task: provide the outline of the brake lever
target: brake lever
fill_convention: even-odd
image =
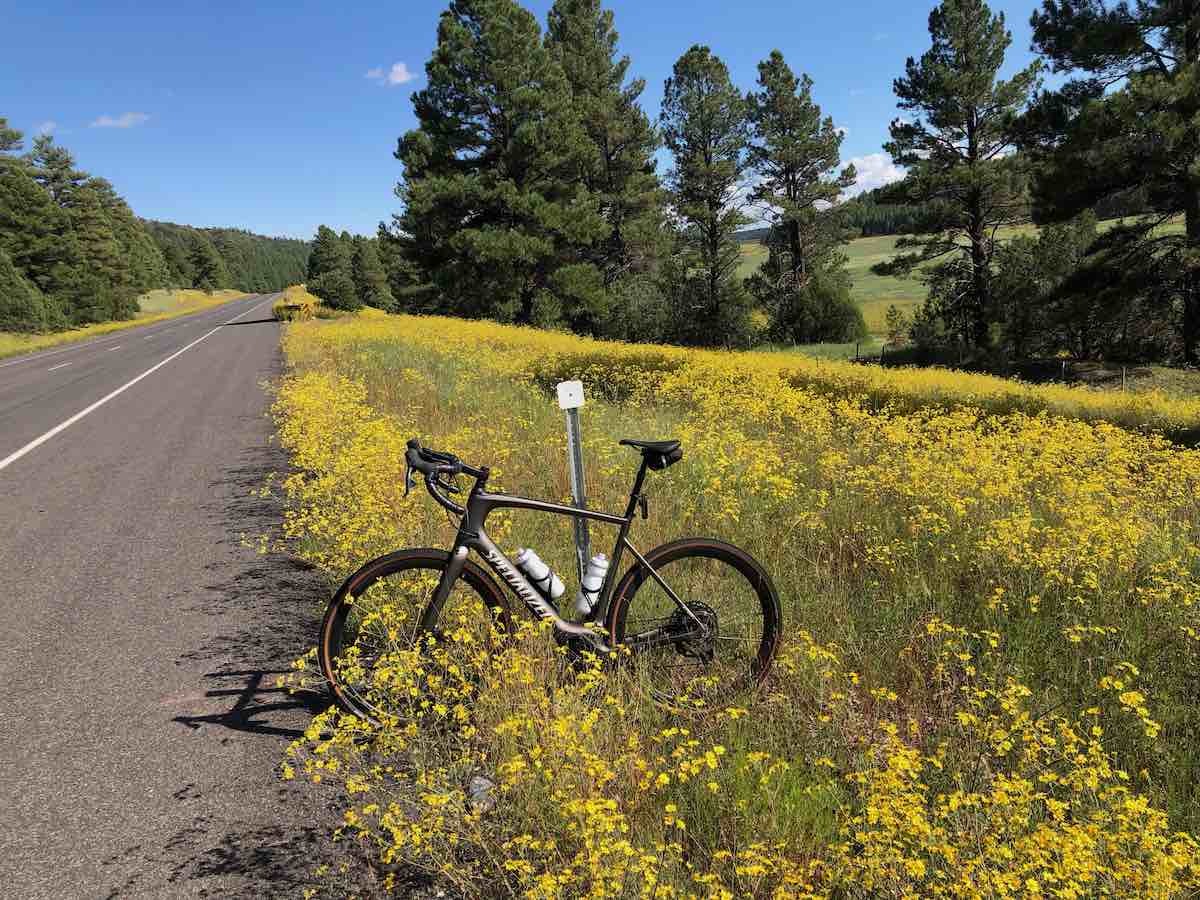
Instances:
[[[415,481],[412,474],[412,466],[406,461],[404,477],[405,483],[405,489],[404,496],[407,497],[412,489],[415,485]]]
[[[435,477],[435,484],[443,490],[451,494],[456,494],[461,493],[461,489],[451,482],[440,479],[442,478]]]

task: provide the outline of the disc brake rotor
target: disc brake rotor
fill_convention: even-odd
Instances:
[[[688,606],[695,618],[690,617],[683,609],[676,609],[668,626],[669,631],[681,635],[673,642],[677,652],[686,657],[699,659],[707,662],[713,660],[713,652],[718,634],[718,617],[716,611],[704,603],[689,600]]]

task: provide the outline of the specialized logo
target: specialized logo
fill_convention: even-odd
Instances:
[[[543,619],[555,618],[555,614],[542,597],[516,572],[503,556],[496,551],[486,550],[482,553],[485,558],[534,613]]]

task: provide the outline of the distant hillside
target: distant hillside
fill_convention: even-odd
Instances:
[[[252,292],[276,291],[303,280],[310,247],[309,242],[296,239],[265,236],[234,228],[195,228],[191,226],[143,219],[143,225],[160,249],[167,264],[168,287],[189,287],[196,283],[196,268],[200,259],[219,261],[216,287],[230,287]]]
[[[761,227],[753,229],[737,232],[735,237],[739,244],[744,244],[764,241],[767,236],[770,229],[766,227]]]

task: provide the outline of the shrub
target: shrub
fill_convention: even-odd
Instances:
[[[277,320],[284,321],[306,320],[316,315],[320,300],[309,292],[301,285],[294,285],[287,288],[282,295],[272,306],[273,315]]]
[[[776,281],[764,273],[759,273],[747,282],[770,316],[770,338],[781,342],[797,344],[818,343],[848,343],[864,339],[868,334],[862,312],[851,296],[849,275],[839,266],[814,271],[805,285],[798,289],[789,284]]]
[[[0,330],[39,332],[61,327],[65,324],[63,317],[54,301],[44,295],[16,269],[7,253],[0,247]]]
[[[330,308],[346,311],[355,311],[362,308],[363,304],[359,297],[352,278],[346,271],[339,269],[324,273],[312,279],[307,286],[308,290],[319,298]]]

